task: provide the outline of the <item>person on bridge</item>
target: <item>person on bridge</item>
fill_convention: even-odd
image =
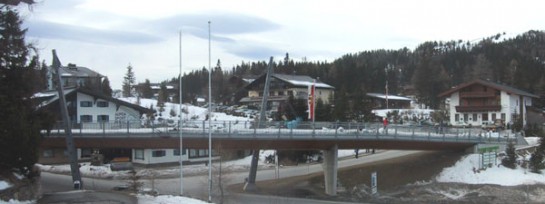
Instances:
[[[386,116],[385,118],[384,116],[383,121],[383,125],[384,133],[387,134],[387,127],[389,122]]]

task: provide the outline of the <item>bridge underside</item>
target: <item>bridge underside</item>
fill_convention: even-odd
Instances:
[[[218,138],[212,140],[213,146],[221,145],[222,149],[269,149],[304,150],[315,149],[324,150],[329,149],[336,144],[339,149],[386,149],[409,150],[464,150],[475,145],[474,143],[466,142],[421,141],[403,140],[380,140],[366,139],[345,141],[343,140],[300,140],[288,139],[284,140],[280,139],[269,140],[263,139],[226,139]],[[76,148],[125,148],[172,149],[179,148],[179,138],[174,137],[156,138],[79,138],[75,137],[74,141]],[[183,147],[191,149],[208,149],[208,138],[183,138]],[[57,138],[47,138],[43,140],[41,146],[44,148],[64,148],[66,145],[64,137]]]

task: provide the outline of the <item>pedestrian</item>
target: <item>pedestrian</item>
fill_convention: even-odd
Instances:
[[[383,119],[383,125],[384,133],[387,134],[388,119],[385,117]]]

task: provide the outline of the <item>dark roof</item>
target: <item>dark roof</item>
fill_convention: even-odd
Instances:
[[[315,84],[316,88],[333,89],[334,89],[334,87],[328,84],[318,81],[314,82],[314,79],[309,76],[303,75],[296,75],[278,74],[274,74],[270,77],[283,81],[296,87],[307,87],[313,84]],[[250,87],[256,84],[263,83],[264,83],[267,74],[263,74],[258,78],[253,81],[244,88],[249,87]]]
[[[99,73],[94,71],[86,67],[76,66],[78,65],[72,64],[68,64],[68,66],[62,66],[60,70],[61,76],[66,77],[76,77],[80,78],[85,77],[102,77],[104,76]]]
[[[535,98],[539,98],[538,96],[516,88],[502,84],[492,82],[478,79],[467,83],[461,84],[442,93],[438,95],[440,98],[448,96],[457,91],[458,91],[463,88],[476,84],[480,84],[489,87],[504,91],[511,94],[526,96]]]
[[[64,89],[64,94],[65,96],[77,93],[78,92],[82,93],[101,99],[115,103],[115,104],[124,106],[135,109],[141,113],[145,113],[152,112],[152,110],[138,105],[121,100],[93,91],[80,87],[78,88],[68,88]],[[40,108],[47,106],[59,100],[58,93],[57,91],[48,91],[35,94],[34,97],[39,100],[39,98],[45,98],[42,103],[37,107]]]

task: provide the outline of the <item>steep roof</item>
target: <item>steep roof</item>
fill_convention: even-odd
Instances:
[[[413,101],[410,98],[401,96],[391,95],[386,96],[385,94],[379,93],[367,93],[366,95],[370,97],[384,99],[388,98],[390,100],[398,100],[409,101]]]
[[[102,77],[104,76],[99,73],[94,71],[86,67],[76,66],[78,65],[72,64],[68,64],[68,66],[63,66],[59,69],[62,77],[76,77],[80,78],[89,77]]]
[[[78,92],[92,96],[101,99],[115,103],[115,104],[124,106],[135,109],[141,113],[151,112],[153,110],[134,104],[121,100],[99,93],[84,88],[78,87],[80,88],[68,88],[64,89],[64,94],[65,96],[77,93]],[[48,91],[44,92],[41,92],[34,94],[33,98],[39,100],[43,101],[38,105],[38,109],[48,106],[53,103],[59,101],[59,96],[57,91]]]
[[[273,74],[272,77],[276,78],[285,82],[291,84],[295,86],[302,86],[306,87],[310,86],[314,83],[314,79],[309,76],[303,75],[297,75],[277,74]],[[315,85],[317,88],[321,88],[334,89],[334,87],[325,83],[316,80]]]
[[[538,96],[516,88],[502,84],[492,82],[478,79],[465,83],[461,84],[442,93],[437,96],[442,97],[446,97],[457,91],[475,84],[479,84],[485,86],[494,88],[512,94],[526,96],[535,98],[539,98],[539,96]]]

